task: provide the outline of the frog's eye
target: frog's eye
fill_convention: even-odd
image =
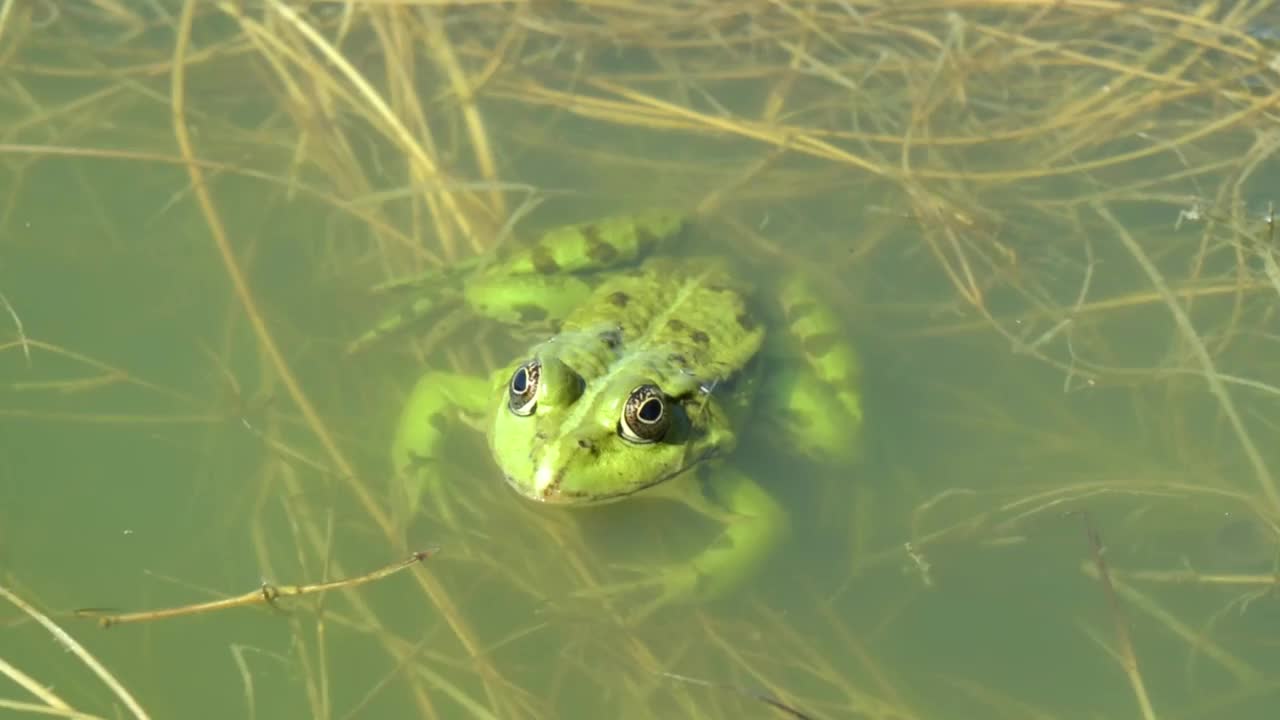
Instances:
[[[632,391],[623,408],[618,428],[619,435],[631,443],[644,444],[656,442],[662,439],[670,425],[670,417],[666,407],[666,396],[657,386],[650,384],[638,386]]]
[[[541,364],[536,360],[532,360],[517,368],[513,373],[509,382],[508,391],[508,408],[514,414],[522,417],[531,415],[535,410],[541,370]]]

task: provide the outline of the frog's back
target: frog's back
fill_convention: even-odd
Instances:
[[[759,349],[765,332],[752,313],[748,289],[734,280],[723,263],[712,260],[656,257],[648,260],[632,271],[609,276],[594,290],[592,299],[565,319],[564,332],[614,332],[618,355],[637,357],[652,356],[655,365],[710,381],[729,377],[746,365]]]

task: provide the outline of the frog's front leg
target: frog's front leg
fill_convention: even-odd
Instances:
[[[711,463],[696,469],[700,481],[695,488],[689,484],[676,498],[698,512],[723,524],[722,532],[692,559],[690,564],[697,579],[693,600],[714,599],[735,588],[754,574],[786,536],[789,529],[789,518],[783,507],[750,476],[724,463]]]
[[[483,413],[493,395],[489,378],[431,369],[420,377],[405,402],[395,431],[391,452],[394,482],[393,497],[404,493],[409,518],[413,516],[421,506],[424,497],[434,504],[443,519],[453,520],[453,512],[447,494],[442,486],[444,470],[438,462],[446,429],[465,426],[455,420],[463,413],[477,415]]]
[[[755,573],[787,536],[790,520],[782,506],[748,475],[723,463],[715,462],[701,465],[687,477],[657,486],[647,493],[649,499],[678,501],[723,527],[721,532],[687,561],[658,567],[648,566],[635,569],[646,577],[642,580],[606,586],[603,592],[616,595],[657,591],[654,596],[626,613],[630,622],[638,621],[667,606],[679,603],[700,603],[718,598],[739,587]]]

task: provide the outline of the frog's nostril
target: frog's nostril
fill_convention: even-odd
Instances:
[[[595,458],[600,455],[601,448],[596,439],[587,434],[584,434],[574,439],[574,443],[579,451],[589,457]]]

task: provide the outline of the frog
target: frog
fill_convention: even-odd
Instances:
[[[445,454],[444,435],[462,417],[478,418],[496,475],[520,498],[544,505],[584,509],[607,504],[658,500],[682,504],[715,525],[720,533],[689,557],[641,569],[638,580],[607,585],[603,593],[645,593],[631,617],[638,620],[671,605],[711,601],[741,587],[787,538],[793,521],[778,499],[736,457],[742,444],[767,440],[782,451],[850,466],[858,461],[863,424],[859,356],[835,312],[799,272],[782,273],[767,289],[744,281],[730,257],[688,254],[690,232],[706,223],[693,213],[656,209],[597,217],[552,227],[525,243],[510,244],[463,266],[455,283],[438,274],[398,285],[430,285],[432,290],[356,341],[367,346],[451,305],[531,335],[527,349],[490,373],[426,368],[404,399],[391,444],[391,466],[413,513],[429,500],[442,517],[452,517],[444,480],[433,460]]]

